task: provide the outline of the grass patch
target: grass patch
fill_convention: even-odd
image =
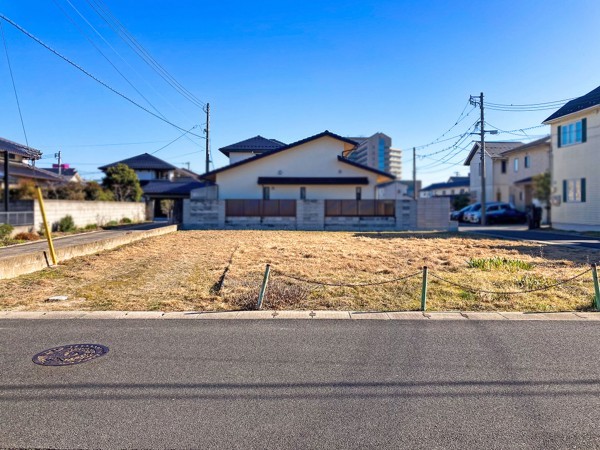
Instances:
[[[429,310],[513,311],[517,310],[532,311],[584,310],[590,307],[594,292],[590,274],[549,290],[519,295],[484,293],[478,291],[511,292],[545,287],[574,276],[588,268],[588,261],[600,260],[600,251],[546,245],[541,253],[539,244],[501,240],[446,233],[367,233],[275,231],[183,231],[147,239],[108,251],[66,261],[57,267],[9,280],[0,280],[0,310],[107,310],[216,311],[254,308],[267,262],[274,268],[263,305],[271,309],[319,309],[396,311],[419,309],[422,266],[428,266],[429,272],[461,286],[430,278],[427,303]],[[308,280],[336,284],[383,283],[369,286],[323,286],[284,278],[281,273]],[[50,303],[43,301],[52,295],[67,295],[77,303]],[[413,278],[391,283],[386,281],[417,273]]]
[[[486,271],[499,270],[517,271],[520,270],[530,270],[534,268],[532,263],[514,259],[508,259],[504,257],[500,257],[496,256],[491,258],[470,258],[467,262],[469,268],[475,268]]]

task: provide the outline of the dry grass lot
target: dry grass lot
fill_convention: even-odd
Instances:
[[[512,310],[541,311],[580,310],[590,308],[594,296],[591,273],[553,289],[518,295],[471,292],[471,290],[504,291],[522,291],[548,286],[587,270],[590,262],[600,260],[600,252],[475,237],[462,234],[426,233],[373,233],[266,231],[186,231],[152,238],[105,252],[64,262],[57,267],[10,280],[0,280],[0,308],[6,310],[155,310],[166,311],[199,310],[213,311],[251,308],[255,305],[266,262],[274,267],[264,307],[279,309],[417,310],[420,304],[421,268],[427,264],[431,274],[465,286],[460,287],[433,278],[429,279],[428,310]],[[333,284],[357,284],[382,282],[413,274],[417,276],[398,282],[357,287],[310,284],[283,277],[281,273],[301,278]],[[68,302],[50,303],[45,300],[52,295],[69,295]],[[485,267],[489,262],[495,262],[495,267]]]

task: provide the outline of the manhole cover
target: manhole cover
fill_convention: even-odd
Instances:
[[[98,344],[73,344],[49,349],[35,355],[32,359],[35,364],[47,366],[59,366],[72,365],[86,362],[104,355],[109,351],[108,347]]]

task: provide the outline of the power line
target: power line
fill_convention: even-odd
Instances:
[[[205,104],[177,81],[168,71],[153,58],[150,54],[129,32],[110,10],[102,0],[86,0],[93,10],[109,25],[134,52],[166,82],[186,99],[200,108],[204,108]]]
[[[199,125],[194,125],[193,127],[165,145],[158,149],[150,153],[151,154],[153,155],[160,151],[169,146],[175,142],[183,137],[193,129],[197,128],[198,126]]]
[[[115,89],[92,74],[79,65],[57,51],[30,33],[22,27],[4,15],[0,13],[0,19],[2,19],[42,46],[80,71],[112,92],[136,106],[147,113],[181,131],[186,131],[185,129],[173,123],[162,117],[161,117]],[[201,138],[203,137],[194,133],[189,133],[195,136]]]
[[[21,123],[27,147],[29,148],[28,140],[21,109],[18,95],[12,69],[7,46],[7,43],[2,22],[0,22],[0,29],[2,36],[8,66],[11,78],[14,93],[17,105]],[[8,156],[6,153],[6,157]]]

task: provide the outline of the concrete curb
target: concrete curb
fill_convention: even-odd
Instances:
[[[77,319],[126,319],[162,320],[177,319],[193,320],[238,319],[247,320],[278,319],[301,319],[352,320],[423,320],[442,321],[446,320],[463,321],[496,320],[500,321],[547,320],[557,321],[590,320],[595,321],[600,320],[600,312],[566,312],[544,313],[502,312],[424,312],[412,311],[390,312],[332,311],[281,311],[261,310],[259,311],[201,312],[191,311],[187,312],[127,311],[0,311],[0,319],[32,319],[36,320]]]
[[[135,242],[150,237],[171,233],[177,231],[177,225],[169,225],[145,230],[123,230],[124,234],[91,242],[70,245],[70,246],[56,248],[57,258],[60,262],[76,257],[83,256],[115,248],[119,246]],[[7,257],[0,259],[0,279],[7,279],[34,272],[44,269],[48,267],[48,262],[43,251],[33,251],[11,257]]]

